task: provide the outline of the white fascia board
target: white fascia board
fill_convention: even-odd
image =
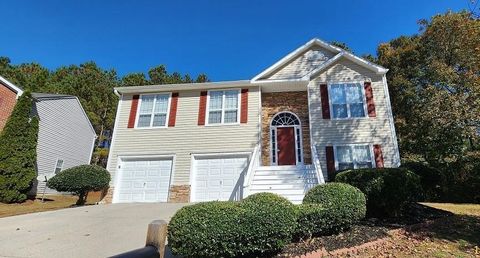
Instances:
[[[328,44],[326,44],[330,46],[324,46],[324,42],[318,39],[314,38],[305,44],[296,49],[283,58],[278,61],[274,64],[254,77],[254,78],[250,81],[255,82],[264,76],[270,73],[293,59],[299,55],[304,51],[314,45],[317,44],[335,52],[337,52],[340,50],[336,50],[335,47],[331,46]]]
[[[343,56],[343,52],[341,52],[339,53],[327,61],[322,64],[317,68],[308,74],[303,77],[304,80],[310,80],[316,75],[320,72],[322,71],[338,60]]]
[[[174,84],[154,85],[136,86],[118,87],[114,88],[115,94],[136,93],[144,93],[157,92],[168,91],[191,90],[203,90],[224,88],[237,87],[241,87],[252,86],[252,83],[248,80],[242,80],[238,81],[227,81],[219,82],[197,83]]]
[[[364,59],[345,51],[344,52],[344,57],[345,57],[353,62],[354,62],[381,75],[386,74],[388,71],[388,69],[368,61]]]
[[[4,84],[15,92],[17,93],[17,99],[22,95],[24,91],[19,87],[18,87],[4,78],[5,77],[0,76],[0,81],[4,83]]]

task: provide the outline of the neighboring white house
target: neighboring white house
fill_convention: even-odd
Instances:
[[[368,167],[398,167],[400,162],[386,78],[386,69],[318,39],[313,39],[250,80],[205,83],[119,87],[114,90],[120,98],[107,168],[112,176],[111,186],[106,201],[121,202],[191,202],[215,200],[237,200],[257,192],[272,192],[280,194],[296,203],[301,202],[305,192],[313,186],[328,181],[339,169]]]
[[[89,164],[91,159],[96,137],[96,134],[80,102],[77,97],[69,95],[48,94],[40,93],[33,93],[32,96],[35,100],[33,106],[33,113],[39,117],[39,127],[37,149],[37,179],[31,193],[41,194],[45,189],[47,193],[55,193],[55,191],[45,187],[45,178],[49,179],[61,171],[78,165]]]

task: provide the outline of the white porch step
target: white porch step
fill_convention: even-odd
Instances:
[[[249,195],[262,192],[268,192],[277,194],[286,198],[296,204],[301,203],[306,192],[318,183],[315,171],[312,165],[307,165],[305,166],[263,166],[257,167],[252,176],[253,176],[249,189]]]

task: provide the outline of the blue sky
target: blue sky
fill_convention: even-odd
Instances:
[[[356,54],[375,53],[377,45],[399,36],[418,32],[417,21],[448,10],[457,11],[468,7],[467,0],[394,0],[296,1],[269,0],[265,1],[231,1],[223,0],[199,1],[155,1],[151,0],[119,1],[48,1],[12,1],[0,1],[1,18],[0,25],[1,36],[0,45],[0,56],[9,56],[14,64],[25,62],[37,62],[51,69],[64,65],[77,64],[92,60],[107,70],[113,68],[121,75],[131,72],[144,72],[156,65],[165,64],[168,70],[195,75],[204,71],[213,81],[226,80],[249,79],[307,41],[315,37],[328,41],[336,40],[347,43]]]

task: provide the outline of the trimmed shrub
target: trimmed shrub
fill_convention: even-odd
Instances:
[[[296,219],[295,206],[284,198],[273,194],[261,193],[250,196],[241,202],[207,202],[184,207],[175,214],[169,224],[168,239],[174,254],[186,257],[227,257],[246,256],[251,257],[268,255],[278,251],[290,242],[293,233],[296,226]]]
[[[168,234],[168,240],[173,253],[187,257],[231,257],[238,256],[242,251],[246,247],[241,245],[246,241],[242,238],[243,230],[239,220],[245,211],[236,203],[232,202],[207,202],[183,207],[175,214],[169,223]]]
[[[422,196],[425,201],[439,201],[442,196],[442,192],[443,176],[443,172],[440,170],[431,166],[426,163],[422,162],[404,162],[401,167],[405,168],[413,172],[420,177],[420,183],[422,187],[423,191],[423,196]]]
[[[278,195],[271,193],[259,193],[250,196],[243,200],[240,205],[246,211],[242,218],[244,235],[246,242],[246,254],[266,254],[278,251],[290,242],[296,226],[296,220],[295,205],[286,199]]]
[[[302,204],[297,206],[297,224],[294,235],[295,238],[304,239],[308,239],[315,235],[321,235],[326,234],[328,230],[325,228],[329,228],[331,221],[328,220],[329,217],[328,214],[330,210],[325,208],[318,204]]]
[[[380,169],[364,169],[350,170],[337,174],[336,181],[350,184],[360,189],[366,195],[367,203],[367,215],[371,217],[394,217],[402,215],[403,211],[409,204],[418,200],[421,192],[420,179],[418,175],[404,168],[384,168]]]
[[[21,202],[27,200],[27,193],[31,188],[36,175],[36,149],[38,133],[38,118],[30,116],[32,105],[32,100],[30,92],[25,92],[18,101],[0,136],[0,202],[8,203]]]
[[[321,212],[315,216],[319,217],[322,216],[326,222],[322,227],[311,231],[315,234],[329,234],[338,232],[347,229],[365,217],[366,211],[366,199],[364,194],[357,188],[347,184],[341,183],[328,183],[326,184],[318,185],[308,191],[304,198],[303,203],[306,204],[314,204],[321,205],[323,209],[327,210],[329,212]],[[308,208],[310,211],[306,213],[311,213],[312,208]]]
[[[88,192],[102,190],[109,186],[110,178],[110,173],[105,169],[99,166],[93,165],[82,165],[70,168],[63,171],[48,180],[47,185],[48,187],[61,192],[69,192],[78,196],[79,198],[76,204],[79,205],[83,205],[86,201]]]

